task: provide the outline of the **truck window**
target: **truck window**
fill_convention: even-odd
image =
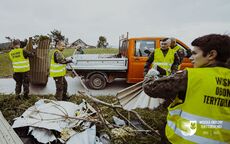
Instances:
[[[146,50],[151,52],[155,49],[156,45],[156,42],[152,40],[136,40],[135,43],[135,56],[138,57],[146,57],[151,53],[147,53]]]

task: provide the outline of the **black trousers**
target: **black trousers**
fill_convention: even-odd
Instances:
[[[13,78],[16,82],[16,86],[15,91],[16,96],[19,96],[21,92],[22,88],[23,85],[23,92],[24,96],[28,96],[29,92],[29,72],[17,72],[13,74]]]

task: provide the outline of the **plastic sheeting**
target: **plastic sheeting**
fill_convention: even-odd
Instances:
[[[96,129],[95,125],[90,122],[87,122],[79,119],[79,118],[86,119],[96,113],[96,112],[89,104],[84,101],[79,105],[70,102],[62,101],[56,101],[41,99],[35,103],[35,105],[27,109],[21,116],[16,119],[12,127],[17,128],[29,126],[29,133],[35,137],[38,142],[45,143],[51,142],[57,140],[63,143],[76,144],[76,140],[82,144],[96,144]],[[54,135],[53,131],[59,132],[60,136]],[[77,128],[81,129],[81,131],[77,131],[73,128]]]

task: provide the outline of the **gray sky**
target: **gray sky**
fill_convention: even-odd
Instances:
[[[230,0],[0,0],[0,42],[6,42],[5,36],[22,39],[39,34],[46,34],[55,29],[61,30],[62,34],[69,38],[69,43],[80,38],[87,43],[92,45],[96,45],[98,38],[102,35],[106,37],[110,45],[118,45],[119,36],[129,31],[130,37],[155,36],[173,36],[183,41],[188,45],[196,37],[211,33],[230,34]]]

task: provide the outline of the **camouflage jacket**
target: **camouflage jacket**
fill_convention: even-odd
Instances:
[[[33,51],[31,52],[27,50],[23,49],[23,56],[26,58],[30,57],[34,57],[35,56],[35,52]]]
[[[167,99],[169,99],[173,100],[178,95],[179,98],[184,101],[186,94],[188,77],[187,72],[187,70],[180,70],[182,71],[177,71],[175,74],[167,77],[163,77],[159,79],[155,80],[149,80],[144,82],[143,85],[143,89],[145,93],[151,97]],[[223,67],[227,67],[226,65],[222,63],[217,63],[219,64],[214,64],[207,67],[213,67],[218,66]]]
[[[70,62],[68,61],[63,57],[61,53],[57,51],[57,52],[54,53],[54,61],[57,63],[62,64],[66,64]]]

